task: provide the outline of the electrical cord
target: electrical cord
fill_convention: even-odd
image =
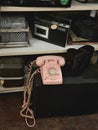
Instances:
[[[34,118],[34,113],[32,109],[30,109],[31,101],[30,103],[31,94],[33,87],[33,80],[35,75],[40,72],[40,68],[37,68],[32,74],[32,68],[33,64],[37,61],[36,60],[34,61],[29,64],[29,68],[26,82],[24,93],[24,97],[23,104],[21,108],[22,108],[20,112],[20,115],[25,118],[25,121],[28,127],[34,127],[36,123],[35,116]],[[28,119],[31,119],[32,120],[32,124],[31,125],[28,121]]]

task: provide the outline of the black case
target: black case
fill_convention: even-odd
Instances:
[[[24,85],[24,61],[22,57],[0,57],[0,87],[20,87]]]
[[[86,40],[84,41],[98,42],[98,37],[97,39],[98,35],[98,23],[97,25],[98,21],[98,19],[96,16],[95,18],[93,17],[82,15],[78,15],[74,17],[72,21],[73,21],[71,25],[71,28],[73,32],[74,32],[76,36],[82,38]],[[81,20],[80,18],[81,16]]]
[[[65,2],[65,4],[61,4],[61,2],[60,0],[21,0],[23,1],[19,0],[1,0],[1,5],[17,6],[24,6],[28,7],[26,6],[37,7],[70,7],[71,5],[71,1],[73,0],[65,0]],[[64,1],[64,0],[62,0],[63,3]]]
[[[35,80],[34,88],[32,92],[32,96],[31,99],[33,104],[32,107],[33,110],[36,118],[41,117],[46,117],[59,116],[72,115],[76,115],[92,113],[98,112],[98,64],[94,64],[96,65],[90,65],[86,71],[82,74],[79,76],[74,77],[68,76],[70,77],[64,77],[64,83],[61,85],[43,85],[41,79],[40,74],[36,74],[34,82]]]
[[[46,41],[53,44],[60,46],[65,47],[68,41],[69,33],[71,22],[71,20],[69,19],[56,16],[52,15],[48,15],[44,16],[45,15],[41,16],[35,16],[33,22],[33,30],[32,28],[33,32],[32,30],[33,34],[33,37],[40,39],[44,41]],[[55,30],[53,27],[52,29],[52,26],[56,26]]]

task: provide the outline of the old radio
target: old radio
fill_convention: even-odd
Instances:
[[[48,20],[46,17],[34,17],[34,26],[33,33],[33,37],[49,42],[54,44],[57,45],[64,47],[65,47],[66,43],[67,43],[69,31],[71,22],[70,20],[66,18],[62,19],[63,18],[49,16]]]

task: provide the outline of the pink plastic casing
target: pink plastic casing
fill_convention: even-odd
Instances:
[[[37,58],[36,63],[39,67],[40,66],[41,75],[43,84],[62,84],[63,82],[62,74],[61,69],[60,65],[61,66],[63,66],[65,63],[65,61],[63,57],[59,56],[42,56]]]

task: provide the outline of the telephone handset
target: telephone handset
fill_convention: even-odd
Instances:
[[[52,56],[42,56],[37,58],[36,61],[37,66],[41,67],[40,68],[40,71],[43,84],[62,84],[63,80],[62,76],[61,67],[59,66],[63,66],[65,63],[65,61],[63,57],[59,56],[54,56],[50,55]]]

